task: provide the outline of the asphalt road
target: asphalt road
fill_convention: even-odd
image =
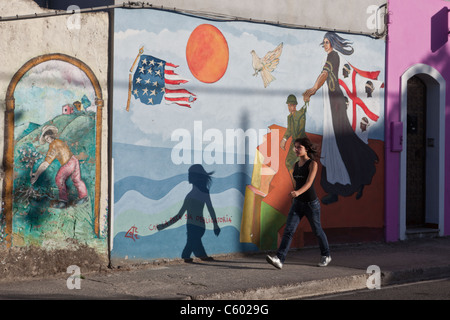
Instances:
[[[446,278],[444,279],[416,282],[404,284],[386,286],[379,289],[366,289],[331,295],[310,298],[309,300],[450,300],[450,278]]]

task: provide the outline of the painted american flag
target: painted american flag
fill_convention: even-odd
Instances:
[[[133,82],[132,93],[135,98],[147,105],[159,105],[163,100],[168,104],[177,104],[177,105],[190,108],[192,104],[196,99],[196,95],[181,87],[181,85],[189,81],[184,79],[174,72],[178,66],[150,55],[141,55],[138,65],[133,76]]]

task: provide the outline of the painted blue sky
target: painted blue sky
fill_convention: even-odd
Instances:
[[[303,104],[301,98],[302,93],[313,85],[321,71],[326,55],[320,44],[325,33],[321,31],[292,29],[260,24],[243,22],[217,22],[164,11],[147,9],[139,10],[116,9],[115,20],[114,61],[114,120],[113,141],[140,145],[172,148],[177,143],[170,140],[174,130],[185,129],[192,132],[194,121],[202,121],[203,132],[209,129],[217,129],[225,135],[226,129],[240,128],[246,129],[263,130],[274,123],[285,127],[287,114],[286,97],[293,92],[299,100],[298,110]],[[131,67],[141,45],[145,48],[144,53],[178,65],[176,72],[181,76],[190,80],[183,87],[197,95],[197,100],[193,104],[191,109],[163,103],[156,106],[147,106],[132,98],[129,112],[125,111],[128,97],[128,79]],[[186,45],[193,30],[201,24],[211,24],[218,28],[227,40],[229,51],[229,63],[225,75],[217,82],[208,84],[198,81],[190,72],[186,59]],[[352,41],[355,53],[347,58],[356,68],[372,71],[381,71],[379,79],[384,81],[384,40],[375,40],[366,36],[339,34]],[[265,89],[260,75],[253,76],[252,60],[250,52],[254,49],[260,58],[280,44],[283,43],[283,50],[278,67],[272,74],[276,79]],[[308,109],[306,131],[322,135],[323,103],[321,90],[312,99]],[[384,140],[384,117],[382,113],[379,121],[372,127],[369,138]],[[379,100],[383,111],[383,96]]]
[[[86,75],[82,70],[71,64],[63,61],[51,60],[37,65],[29,70],[21,79],[18,84],[14,93],[15,99],[15,123],[16,127],[27,126],[30,121],[37,124],[42,124],[49,120],[62,113],[62,106],[81,100],[84,94],[91,102],[92,106],[90,110],[95,112],[95,94],[94,89],[90,81]],[[35,110],[40,112],[26,112]]]

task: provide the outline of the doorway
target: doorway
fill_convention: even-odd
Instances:
[[[412,237],[418,237],[443,235],[444,221],[444,173],[445,147],[444,143],[445,131],[445,81],[438,71],[427,65],[419,64],[410,68],[402,75],[401,118],[403,125],[403,140],[404,146],[401,156],[400,201],[400,240]]]
[[[417,76],[412,76],[407,83],[407,155],[406,198],[406,225],[407,229],[425,227],[425,212],[426,190],[426,151],[425,143],[427,130],[426,125],[427,110],[426,99],[427,88],[424,82]]]

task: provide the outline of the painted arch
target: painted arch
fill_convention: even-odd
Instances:
[[[84,74],[93,89],[95,97],[91,104],[93,109],[95,104],[95,113],[90,115],[94,124],[93,130],[95,154],[95,172],[93,175],[95,180],[94,184],[94,199],[90,199],[91,206],[93,207],[93,230],[97,238],[100,232],[100,222],[99,212],[101,164],[101,138],[102,116],[103,100],[101,88],[98,79],[90,68],[83,62],[73,57],[62,54],[55,53],[38,56],[30,60],[21,67],[13,77],[8,87],[5,100],[6,104],[5,123],[5,136],[4,157],[3,164],[5,172],[5,176],[3,190],[4,212],[6,225],[5,228],[5,239],[8,246],[12,245],[13,223],[13,207],[14,201],[13,193],[15,174],[14,170],[15,160],[15,135],[14,137],[16,100],[15,94],[19,83],[27,73],[33,68],[47,62],[54,63],[65,63],[69,64],[71,68],[81,71],[80,74]],[[43,129],[39,128],[39,132]]]

